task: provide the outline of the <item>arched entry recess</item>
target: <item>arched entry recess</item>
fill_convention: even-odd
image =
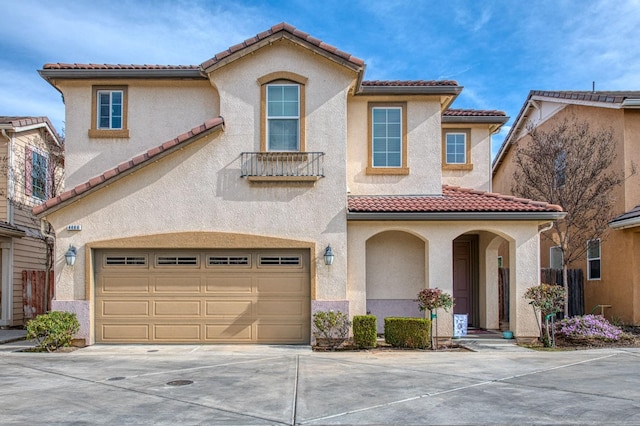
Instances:
[[[377,316],[378,333],[383,333],[384,327],[384,318],[392,316],[405,317],[424,317],[424,313],[420,311],[415,299],[419,291],[426,287],[427,267],[427,245],[425,241],[410,233],[397,230],[382,231],[366,240],[366,309],[368,313]]]

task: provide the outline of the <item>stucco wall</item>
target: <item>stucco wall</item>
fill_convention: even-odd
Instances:
[[[444,168],[442,172],[442,183],[448,185],[458,186],[466,188],[471,188],[483,191],[491,191],[491,136],[487,125],[481,126],[477,125],[471,126],[463,124],[460,125],[448,123],[442,127],[445,129],[466,129],[470,130],[471,138],[470,156],[473,167],[472,170],[449,170]]]

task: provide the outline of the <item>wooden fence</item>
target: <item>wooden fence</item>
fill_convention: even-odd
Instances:
[[[54,276],[53,271],[50,271],[50,276],[48,292],[48,298],[45,297],[46,275],[45,271],[33,271],[23,270],[22,275],[23,301],[24,320],[35,318],[38,315],[45,313],[53,298],[54,290]]]

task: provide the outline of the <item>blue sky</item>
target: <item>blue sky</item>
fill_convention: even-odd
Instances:
[[[525,100],[530,90],[591,90],[593,80],[597,90],[640,90],[640,50],[637,46],[640,23],[640,0],[521,1],[517,0],[433,0],[429,1],[359,0],[288,1],[212,0],[138,0],[108,1],[98,0],[53,2],[49,0],[10,0],[3,4],[3,23],[0,27],[0,115],[48,116],[60,132],[64,126],[64,106],[60,94],[40,77],[36,71],[48,62],[196,65],[231,46],[284,21],[365,61],[367,65],[365,79],[454,79],[465,88],[452,107],[503,110],[512,118],[499,135],[493,136],[495,153]]]

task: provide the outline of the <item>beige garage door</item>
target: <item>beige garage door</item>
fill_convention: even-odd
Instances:
[[[308,251],[243,250],[225,251],[141,251],[105,251],[96,251],[95,325],[97,342],[110,343],[253,343],[276,344],[308,344],[310,337],[310,283]]]

